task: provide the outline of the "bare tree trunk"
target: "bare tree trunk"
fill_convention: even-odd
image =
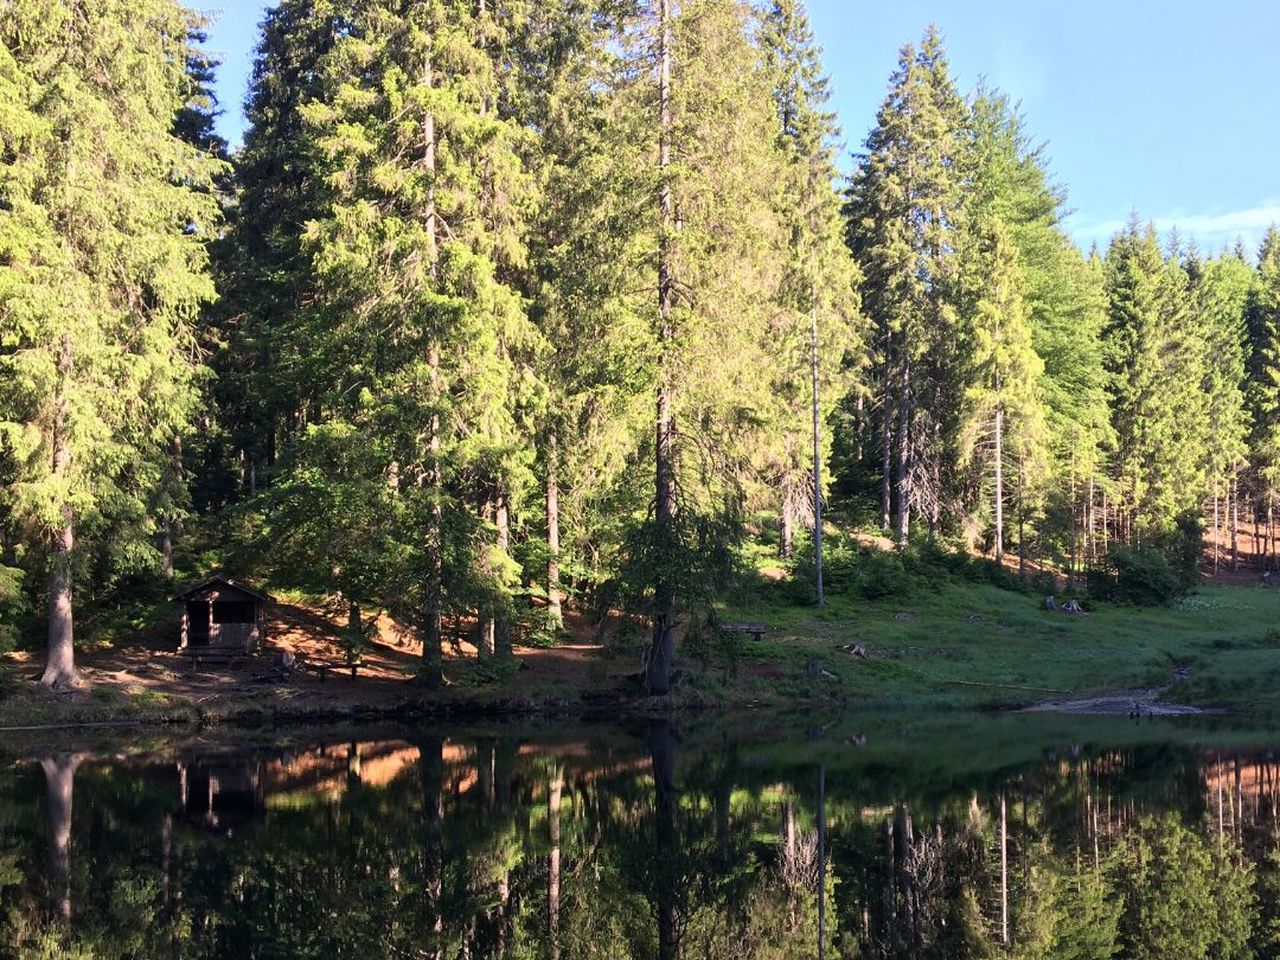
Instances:
[[[792,557],[794,546],[794,510],[789,491],[783,489],[780,507],[778,555],[780,559],[787,560]]]
[[[1025,523],[1025,513],[1023,492],[1025,475],[1023,461],[1019,457],[1018,470],[1018,527],[1019,549],[1019,577],[1025,580],[1026,576]]]
[[[1004,412],[1002,407],[997,407],[995,412],[994,439],[994,552],[996,562],[1002,562],[1004,555],[1003,528],[1003,501],[1004,497],[1003,480],[1003,430]],[[998,372],[996,378],[996,392],[1000,391],[1000,380]]]
[[[884,393],[882,401],[881,438],[881,528],[885,536],[890,535],[892,528],[892,469],[894,442],[892,425],[895,411],[888,379],[888,371],[886,370]]]
[[[674,227],[674,203],[668,173],[670,162],[672,117],[670,88],[672,45],[670,0],[659,0],[659,202],[661,218],[658,265],[658,289],[660,360],[657,406],[655,454],[655,514],[661,542],[669,546],[675,537],[676,490],[674,472],[674,425],[672,405],[671,356],[674,334],[672,323],[674,288],[670,234]],[[646,688],[652,695],[669,693],[675,653],[675,634],[677,601],[673,570],[656,570],[655,608],[652,640],[646,667]]]
[[[40,681],[42,685],[55,689],[75,688],[81,684],[74,662],[72,593],[73,589],[72,556],[74,545],[74,517],[72,505],[65,501],[61,508],[62,523],[54,535],[51,551],[47,610],[48,622],[46,666]],[[71,453],[66,440],[67,403],[65,395],[66,383],[72,369],[72,350],[69,335],[63,334],[57,367],[58,385],[52,434],[52,472],[55,483],[61,482],[71,468]]]
[[[512,631],[511,606],[504,594],[502,605],[494,619],[493,638],[493,652],[498,657],[510,657],[512,653]],[[504,558],[508,557],[510,545],[510,525],[508,501],[505,489],[500,486],[495,507],[495,518],[497,529],[497,546]]]
[[[1213,497],[1213,571],[1215,575],[1219,572],[1221,523],[1220,522],[1220,499],[1217,481],[1215,478]]]
[[[865,447],[864,443],[866,426],[864,413],[865,399],[863,392],[859,389],[855,402],[855,459],[860,466],[864,459]]]
[[[546,509],[548,553],[546,583],[549,612],[557,628],[563,624],[560,576],[560,534],[558,472],[559,466],[559,452],[557,435],[553,430],[548,436],[547,450]]]
[[[900,398],[899,396],[896,478],[898,500],[895,539],[899,547],[907,545],[910,533],[912,445],[910,430],[912,415],[911,409],[910,360],[904,353],[900,377]]]
[[[441,450],[441,423],[439,413],[433,409],[429,419],[427,460],[425,476],[430,495],[430,511],[425,538],[426,568],[422,632],[423,638],[422,660],[416,682],[431,689],[443,686],[442,616],[443,612],[443,518],[442,514],[443,482],[440,460]],[[434,178],[436,170],[436,133],[434,115],[428,111],[424,117],[423,140],[423,165],[429,181],[424,224],[427,241],[426,255],[432,276],[437,275],[438,255]],[[428,350],[428,365],[432,398],[440,396],[439,370],[440,356],[438,343],[433,340]],[[429,89],[434,85],[432,64],[429,57],[423,65],[422,85]]]
[[[813,459],[813,496],[815,560],[816,568],[816,590],[817,606],[822,607],[825,603],[823,576],[822,527],[822,498],[819,391],[818,325],[816,291],[811,285],[811,363],[812,397]]]
[[[1086,513],[1086,543],[1085,547],[1086,567],[1093,567],[1096,563],[1096,532],[1095,481],[1092,471],[1089,476],[1088,493],[1088,503]]]
[[[1239,528],[1238,505],[1238,477],[1233,474],[1229,486],[1230,506],[1231,548],[1233,572],[1239,572],[1239,547],[1238,536]]]

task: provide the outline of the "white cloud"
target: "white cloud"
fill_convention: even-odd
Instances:
[[[1234,211],[1192,214],[1175,214],[1151,218],[1139,216],[1142,223],[1153,222],[1159,232],[1164,234],[1176,227],[1184,242],[1194,239],[1204,252],[1212,252],[1241,240],[1251,253],[1257,247],[1267,229],[1273,225],[1280,225],[1280,202],[1269,200],[1252,207]],[[1086,246],[1096,241],[1101,247],[1116,233],[1127,225],[1127,218],[1087,224],[1068,222],[1067,227],[1078,242]]]

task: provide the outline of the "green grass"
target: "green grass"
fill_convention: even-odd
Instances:
[[[1205,586],[1195,595],[1168,607],[1147,608],[1100,605],[1083,617],[1045,610],[1042,598],[983,584],[944,582],[933,589],[915,588],[908,597],[869,602],[832,597],[824,609],[792,603],[785,585],[757,592],[755,599],[723,609],[724,618],[762,621],[771,627],[763,643],[747,642],[746,662],[776,665],[770,683],[778,692],[795,694],[826,682],[857,706],[927,708],[1000,706],[1046,698],[1051,695],[997,686],[965,687],[951,681],[1036,687],[1079,694],[1170,683],[1175,663],[1189,666],[1190,676],[1167,693],[1165,700],[1225,708],[1259,717],[1280,717],[1280,590],[1251,586]],[[812,657],[840,679],[836,683],[804,677],[803,665]],[[853,642],[866,646],[868,659],[856,658],[838,648]]]

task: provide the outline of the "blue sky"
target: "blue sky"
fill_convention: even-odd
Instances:
[[[1046,142],[1054,177],[1067,188],[1073,213],[1067,225],[1080,244],[1103,243],[1135,210],[1165,231],[1172,225],[1210,251],[1241,237],[1253,248],[1270,222],[1280,223],[1280,98],[1277,94],[1275,41],[1280,35],[1280,1],[1267,0],[1074,0],[1070,3],[1014,0],[809,0],[810,15],[835,89],[835,105],[851,150],[867,135],[902,43],[917,40],[930,21],[941,28],[957,82],[967,92],[981,76],[1020,102],[1032,135]],[[212,30],[208,48],[224,56],[218,92],[225,111],[219,129],[234,142],[242,129],[241,107],[259,21],[268,4],[257,0],[225,0]]]

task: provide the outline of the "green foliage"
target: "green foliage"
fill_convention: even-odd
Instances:
[[[1163,552],[1152,547],[1135,547],[1115,546],[1103,557],[1100,564],[1089,571],[1088,586],[1091,595],[1114,602],[1142,605],[1156,605],[1170,602],[1185,592],[1185,586]]]

